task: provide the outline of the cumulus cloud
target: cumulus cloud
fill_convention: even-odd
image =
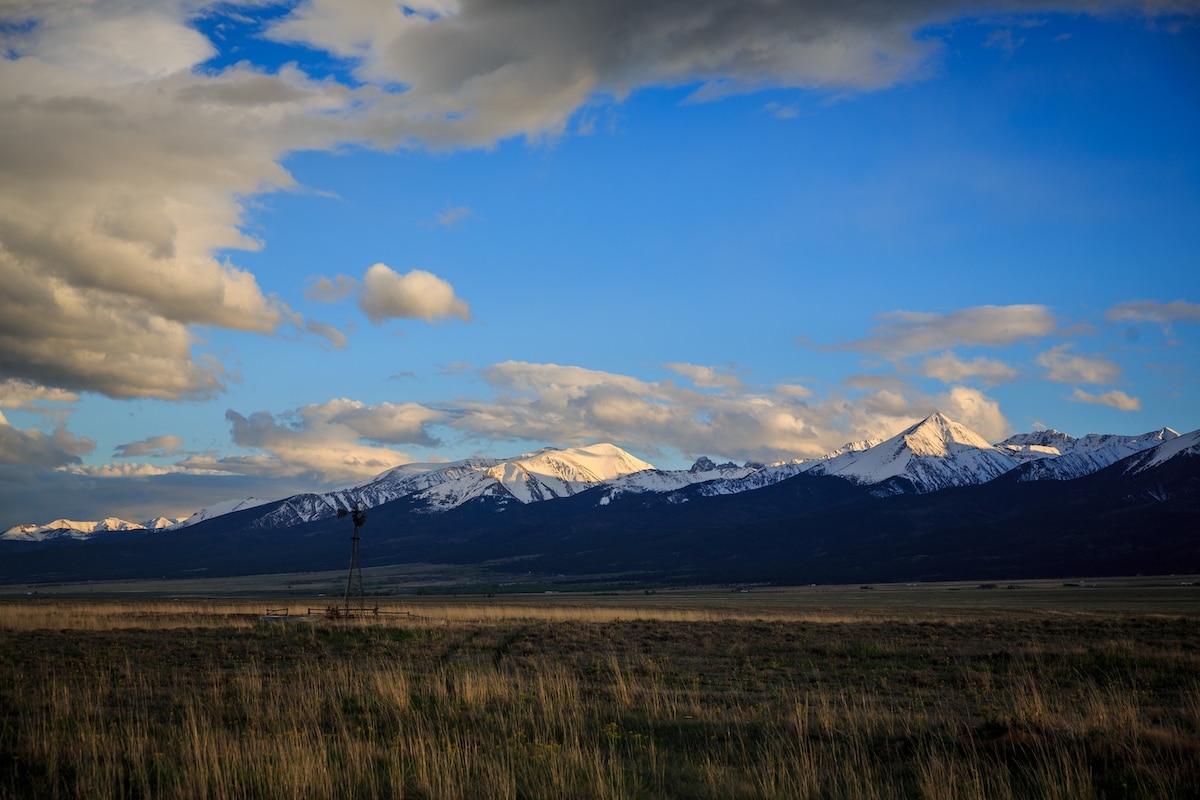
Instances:
[[[1054,316],[1047,307],[1040,305],[1018,304],[1005,306],[986,305],[962,309],[944,314],[908,311],[895,311],[876,316],[878,323],[872,327],[870,336],[851,342],[833,346],[827,349],[856,351],[892,358],[900,358],[958,346],[1005,346],[1021,339],[1046,336],[1054,331],[1057,323]]]
[[[815,399],[810,391],[762,389],[743,384],[735,391],[711,393],[677,385],[673,380],[652,381],[574,366],[509,361],[484,368],[479,373],[494,392],[490,398],[457,401],[445,424],[473,436],[497,440],[523,439],[568,444],[610,440],[653,455],[667,443],[688,456],[708,455],[760,462],[768,462],[820,456],[850,441],[891,436],[939,408],[985,436],[1002,438],[1010,427],[995,401],[976,389],[954,387],[939,395],[923,395],[902,381],[851,396],[837,394]]]
[[[945,383],[955,383],[970,378],[979,378],[988,383],[997,383],[1012,380],[1020,374],[1016,369],[1002,362],[982,357],[966,360],[960,359],[955,353],[947,352],[924,360],[919,367],[920,374],[938,379]]]
[[[469,304],[456,296],[453,287],[445,280],[424,270],[413,270],[402,275],[393,271],[386,264],[378,263],[371,266],[364,275],[357,303],[372,322],[378,324],[393,318],[422,319],[430,322],[453,316],[465,321],[470,321]]]
[[[1069,352],[1072,344],[1060,344],[1039,355],[1036,360],[1038,365],[1046,368],[1048,380],[1063,383],[1078,383],[1099,384],[1110,383],[1120,377],[1121,369],[1116,363],[1103,358],[1074,355]]]
[[[428,427],[444,418],[445,412],[410,403],[403,404],[385,403],[373,405],[342,398],[277,414],[265,410],[245,415],[231,409],[226,412],[234,444],[251,452],[245,455],[212,456],[192,455],[179,462],[179,467],[191,471],[207,471],[275,479],[304,478],[326,485],[369,479],[390,468],[412,460],[408,454],[383,445],[408,443],[432,447],[441,443],[428,432]]]
[[[227,411],[226,418],[231,423],[233,442],[240,447],[264,452],[246,456],[231,455],[221,458],[212,466],[234,472],[273,476],[307,476],[324,484],[371,478],[385,470],[411,460],[407,454],[387,448],[361,443],[359,435],[348,426],[331,422],[326,404],[305,407],[280,419],[265,411],[255,412],[247,417],[233,410]],[[199,466],[203,463],[195,459],[188,461],[188,466]]]
[[[65,426],[58,426],[50,434],[36,429],[26,430],[12,426],[4,416],[0,413],[0,465],[17,465],[25,467],[54,467],[81,462],[81,457],[95,450],[95,442],[88,438],[78,438],[69,432]]]
[[[1096,395],[1076,388],[1071,397],[1075,401],[1084,403],[1104,405],[1123,411],[1141,411],[1141,402],[1139,398],[1131,396],[1120,390],[1113,390]]]
[[[294,65],[204,68],[217,49],[193,24],[198,15],[236,13],[230,5],[187,0],[7,2],[0,12],[0,205],[0,376],[75,392],[92,391],[118,398],[200,398],[225,389],[223,364],[197,355],[197,325],[270,335],[293,325],[342,346],[341,336],[323,323],[307,323],[225,254],[262,246],[247,231],[247,198],[296,186],[282,160],[290,153],[355,145],[489,146],[511,136],[541,137],[562,132],[576,113],[650,86],[686,86],[696,101],[773,86],[840,94],[886,88],[930,74],[942,47],[927,26],[986,12],[1118,7],[1116,0],[981,4],[934,0],[917,3],[782,3],[765,0],[578,0],[542,3],[425,0],[407,4],[311,0],[297,4],[270,27],[269,36],[344,58],[357,79],[351,86],[332,78],[315,80]],[[380,290],[360,299],[373,319],[466,317],[468,308],[441,280],[417,271],[401,277],[381,267],[371,277]],[[915,328],[935,322],[896,316],[884,325],[902,329],[907,347],[946,348],[954,337],[936,336],[922,344]],[[345,297],[346,284],[317,282],[309,296]],[[1142,6],[1150,16],[1173,9],[1157,4]],[[866,340],[863,350],[891,350]],[[462,217],[456,207],[442,221]]]
[[[268,76],[245,64],[214,74],[193,69],[216,53],[211,43],[187,23],[195,5],[183,2],[99,2],[85,4],[58,2],[4,8],[1,44],[8,55],[0,76],[0,283],[0,374],[71,391],[94,391],[114,397],[176,398],[210,394],[224,388],[224,368],[196,356],[193,328],[200,325],[270,334],[297,318],[284,304],[262,290],[253,274],[217,256],[218,251],[260,246],[243,232],[244,197],[294,184],[279,160],[287,151],[330,144],[336,137],[325,128],[346,101],[346,89],[312,80],[290,67]]]
[[[135,442],[118,445],[113,457],[124,458],[131,458],[151,456],[162,457],[175,455],[184,443],[182,438],[174,435],[161,435],[151,437]]]

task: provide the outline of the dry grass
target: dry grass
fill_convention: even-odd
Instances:
[[[0,604],[0,797],[311,798],[341,797],[454,798],[1147,798],[1200,796],[1200,637],[1195,616],[1021,611],[982,615],[927,613],[872,614],[705,607],[689,604],[639,606],[625,597],[602,607],[577,598],[557,604],[432,601],[373,621],[264,622],[261,603],[108,602],[32,601]]]

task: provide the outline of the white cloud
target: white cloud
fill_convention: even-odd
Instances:
[[[1121,369],[1116,363],[1103,358],[1073,355],[1069,353],[1072,344],[1060,344],[1039,355],[1036,360],[1038,365],[1047,368],[1047,379],[1061,383],[1079,383],[1098,384],[1111,383],[1120,377]]]
[[[358,305],[368,316],[372,322],[378,324],[392,318],[422,319],[431,322],[451,316],[467,321],[471,320],[468,304],[456,296],[453,287],[446,281],[431,273],[421,270],[413,270],[401,276],[382,263],[376,263],[367,270],[359,292]]]
[[[1097,395],[1076,388],[1071,396],[1073,400],[1084,403],[1104,405],[1123,411],[1141,411],[1141,402],[1139,398],[1130,396],[1123,391],[1113,390]]]
[[[1040,305],[1019,304],[1004,306],[987,305],[962,309],[944,314],[927,312],[897,311],[877,315],[878,324],[872,327],[870,336],[851,342],[824,349],[857,351],[892,358],[900,358],[958,346],[1004,346],[1021,339],[1047,336],[1055,330],[1057,320],[1047,307]]]
[[[938,379],[945,383],[954,383],[973,377],[980,378],[988,383],[998,383],[1015,379],[1020,374],[1016,369],[1002,362],[982,357],[966,360],[960,359],[955,353],[948,352],[925,359],[919,366],[920,374]]]

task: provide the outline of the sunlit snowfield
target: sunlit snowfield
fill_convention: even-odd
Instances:
[[[596,797],[1187,797],[1200,790],[1200,591],[1189,577],[1094,581],[856,587],[729,587],[692,590],[386,598],[378,618],[334,622],[319,613],[340,598],[291,594],[238,597],[236,580],[222,597],[169,599],[195,587],[124,585],[125,594],[91,598],[97,587],[46,587],[0,601],[0,797]]]

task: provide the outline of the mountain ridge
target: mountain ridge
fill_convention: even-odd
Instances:
[[[285,528],[337,517],[338,508],[372,508],[403,499],[418,513],[442,513],[469,503],[486,502],[499,510],[513,503],[524,505],[561,499],[599,488],[596,505],[606,505],[624,496],[676,493],[693,486],[695,496],[731,495],[758,490],[801,474],[832,476],[872,488],[874,496],[935,492],[952,487],[984,484],[1006,475],[1021,481],[1072,479],[1099,471],[1119,460],[1181,437],[1169,427],[1138,435],[1091,434],[1077,438],[1051,430],[1014,435],[995,445],[937,410],[924,419],[884,441],[851,443],[821,458],[765,465],[720,464],[702,456],[687,470],[662,471],[608,442],[572,448],[544,448],[509,459],[473,458],[455,462],[410,464],[392,468],[366,483],[330,492],[301,494],[270,503],[254,498],[229,501],[200,510],[185,520],[152,526],[111,518],[100,523],[75,523],[61,519],[47,525],[18,525],[0,535],[0,542],[46,542],[61,536],[83,542],[97,532],[152,530],[177,531],[235,513],[260,509],[255,525],[262,528]]]

